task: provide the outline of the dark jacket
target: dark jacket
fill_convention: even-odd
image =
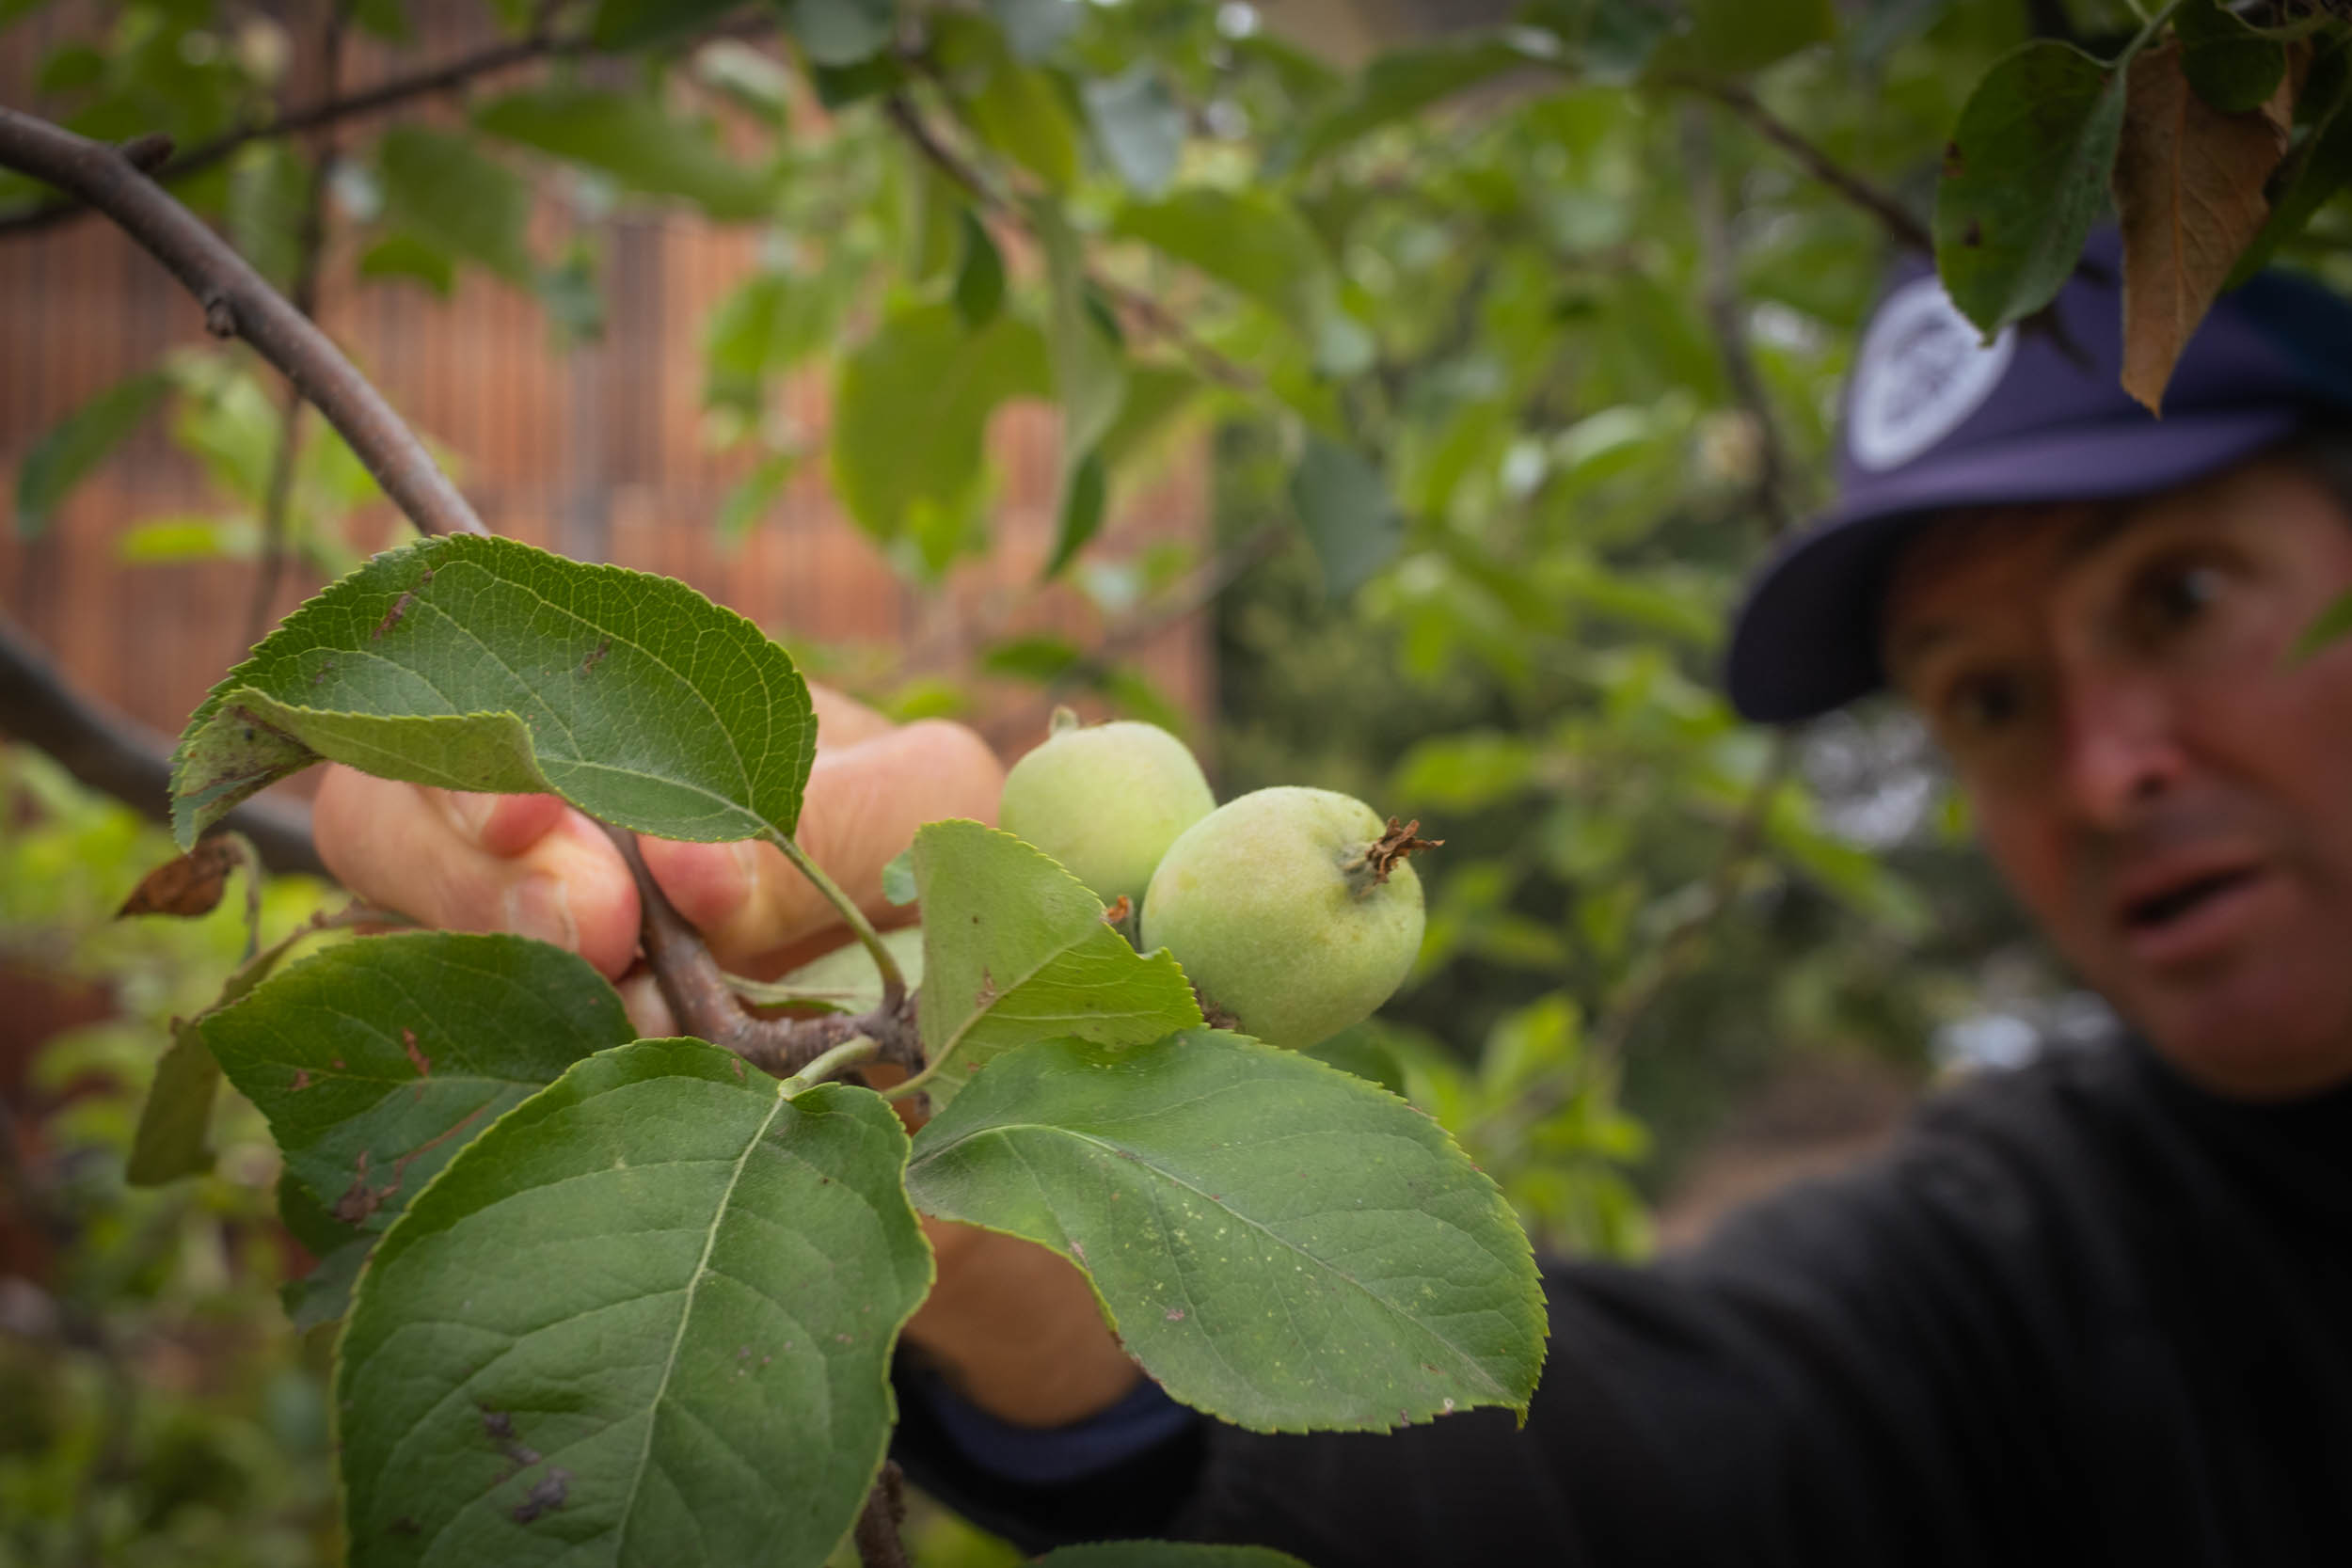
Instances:
[[[1552,1326],[1548,1361],[1527,1426],[1489,1410],[1390,1434],[1255,1435],[1203,1420],[1103,1472],[1061,1486],[1017,1486],[946,1438],[924,1398],[904,1398],[899,1453],[916,1481],[979,1522],[1033,1549],[1073,1540],[1149,1535],[1278,1545],[1322,1568],[1465,1563],[2181,1565],[2352,1565],[2352,1087],[2285,1107],[2237,1106],[2193,1091],[2135,1043],[2065,1051],[1938,1096],[1886,1154],[1851,1173],[1788,1191],[1731,1219],[1699,1250],[1643,1269],[1565,1262],[1547,1270]]]

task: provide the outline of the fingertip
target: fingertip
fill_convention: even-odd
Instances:
[[[751,860],[757,847],[748,842],[730,844],[693,843],[640,838],[640,849],[647,868],[669,899],[691,924],[707,932],[721,928],[739,915],[755,892],[756,873]]]
[[[570,809],[554,795],[491,795],[489,808],[482,818],[482,825],[474,842],[492,856],[517,856],[550,832]]]
[[[640,909],[635,883],[620,855],[601,829],[580,813],[565,808],[532,853],[535,867],[561,888],[574,950],[609,979],[618,979],[633,963],[639,942]]]

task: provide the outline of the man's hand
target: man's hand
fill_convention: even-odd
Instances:
[[[353,895],[441,929],[514,931],[575,950],[620,986],[635,1025],[648,1037],[675,1033],[667,1008],[637,958],[640,914],[636,887],[619,855],[596,824],[554,797],[472,795],[384,781],[330,766],[313,809],[320,856]],[[906,1333],[968,1397],[1006,1420],[1042,1427],[1075,1420],[1115,1402],[1139,1376],[1104,1326],[1082,1275],[1041,1247],[991,1232],[925,1220],[939,1261],[938,1285]],[[881,873],[925,822],[961,816],[993,823],[1004,770],[984,742],[966,727],[933,720],[899,727],[856,702],[813,687],[820,736],[797,835],[800,844],[878,925],[903,924],[908,914],[882,895]],[[724,970],[771,978],[850,940],[836,911],[771,845],[714,845],[640,839],[647,868],[680,912],[700,929]]]

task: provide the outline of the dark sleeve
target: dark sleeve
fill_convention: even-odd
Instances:
[[[1796,1564],[2026,1560],[2050,1543],[2024,1535],[2064,1481],[2036,1412],[2063,1393],[2069,1254],[2085,1246],[2037,1179],[1963,1118],[1915,1130],[1896,1151],[1865,1170],[1790,1193],[1740,1215],[1699,1252],[1647,1269],[1568,1263],[1546,1271],[1551,1331],[1545,1370],[1524,1429],[1507,1412],[1471,1412],[1389,1434],[1256,1435],[1207,1420],[1109,1474],[1042,1491],[1002,1485],[912,1434],[910,1471],[946,1500],[1030,1549],[1072,1540],[1149,1535],[1275,1545],[1322,1568],[1391,1568],[1462,1562]]]

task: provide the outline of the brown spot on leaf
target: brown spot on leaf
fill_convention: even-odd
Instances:
[[[1943,156],[1942,173],[1945,178],[1959,178],[1964,173],[1965,162],[1961,147],[1956,140],[1947,140]]]
[[[580,673],[584,675],[593,672],[596,666],[608,656],[613,640],[607,635],[587,657],[580,667]]]
[[[991,972],[984,967],[980,984],[975,994],[974,1007],[984,1010],[991,1006],[999,995]]]
[[[1977,248],[1982,245],[1982,233],[1980,222],[1975,218],[1971,218],[1964,229],[1961,243],[1964,247]]]
[[[355,1178],[350,1185],[337,1200],[333,1209],[335,1217],[345,1224],[357,1226],[364,1222],[380,1205],[389,1187],[380,1192],[368,1186],[369,1153],[363,1148],[357,1158]]]
[[[371,641],[379,640],[399,624],[413,597],[413,593],[405,591],[397,596],[385,615],[371,634]]]
[[[243,839],[225,833],[205,838],[192,850],[147,874],[117,912],[117,918],[146,914],[165,914],[184,917],[200,916],[217,908],[230,872],[247,860]]]
[[[290,1092],[302,1092],[311,1085],[310,1075],[307,1068],[296,1068],[293,1082],[290,1086]]]
[[[1184,1309],[1176,1307],[1169,1307],[1164,1315],[1165,1321],[1170,1323],[1176,1323],[1184,1321],[1187,1315]]]
[[[554,1467],[530,1490],[523,1502],[516,1505],[509,1512],[517,1524],[529,1524],[545,1513],[563,1507],[567,1497],[571,1472],[561,1467]]]
[[[421,1049],[413,1029],[403,1028],[401,1032],[405,1053],[416,1069],[420,1077],[429,1076],[431,1066],[430,1058]]]
[[[334,659],[326,659],[310,678],[310,684],[314,687],[321,685],[336,666]]]

